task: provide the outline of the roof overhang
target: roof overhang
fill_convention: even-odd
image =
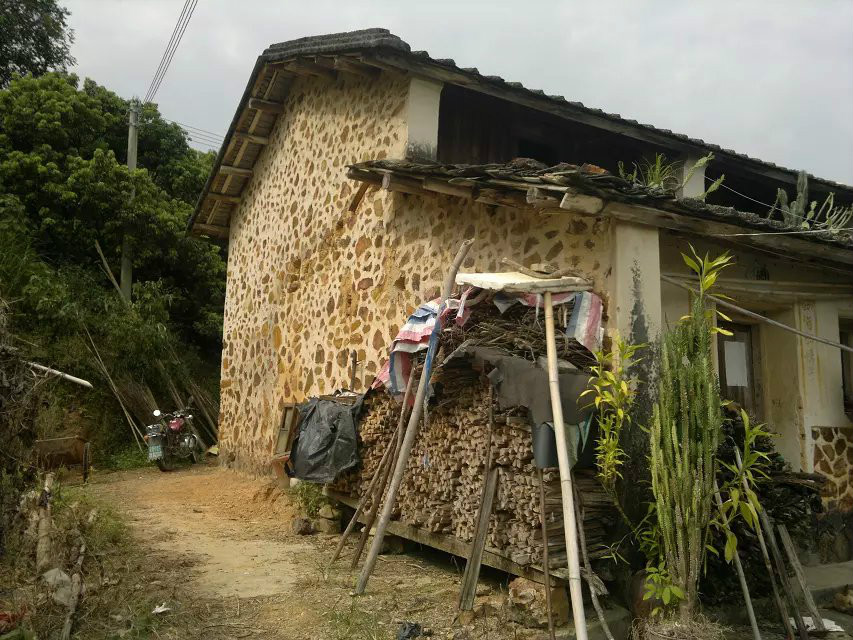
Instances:
[[[597,167],[565,165],[544,168],[526,160],[504,165],[457,165],[417,163],[405,160],[376,160],[351,165],[347,177],[391,191],[430,197],[445,195],[483,204],[534,210],[543,214],[571,213],[591,217],[607,217],[713,239],[721,244],[767,252],[783,258],[796,256],[799,260],[820,265],[830,265],[853,271],[853,235],[849,232],[832,233],[828,231],[803,234],[780,223],[748,212],[707,204],[701,200],[676,198],[672,191],[653,191],[634,185]]]

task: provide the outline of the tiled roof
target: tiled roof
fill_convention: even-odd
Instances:
[[[417,74],[435,77],[441,81],[466,87],[550,112],[567,119],[578,119],[596,126],[615,129],[622,134],[652,140],[663,146],[669,145],[705,154],[712,151],[720,159],[734,160],[760,172],[770,172],[787,181],[794,182],[797,172],[694,138],[632,120],[537,90],[524,87],[521,83],[507,81],[500,77],[481,74],[477,69],[458,66],[454,60],[433,58],[425,51],[411,51],[409,44],[385,29],[376,28],[342,33],[307,37],[271,45],[257,60],[213,168],[188,224],[190,230],[198,222],[199,229],[209,229],[221,235],[227,235],[227,224],[236,201],[249,181],[248,176],[225,175],[222,166],[237,163],[236,169],[250,169],[263,146],[246,138],[246,134],[268,135],[275,123],[275,116],[266,115],[253,119],[256,112],[251,103],[252,98],[282,100],[287,90],[286,82],[271,70],[275,63],[328,61],[340,56],[352,64],[374,65],[382,69],[412,70]],[[812,176],[812,181],[853,196],[853,187]],[[213,203],[213,196],[218,198],[219,209]],[[230,204],[222,198],[232,198]]]
[[[262,54],[273,59],[303,55],[316,55],[375,50],[389,50],[426,63],[468,75],[480,82],[496,85],[526,93],[592,115],[604,118],[618,124],[652,132],[670,138],[676,143],[689,144],[717,154],[722,154],[796,175],[797,171],[766,161],[693,137],[624,117],[616,113],[609,113],[597,108],[587,106],[580,102],[568,100],[561,95],[548,95],[542,90],[525,87],[521,82],[508,81],[500,76],[482,74],[475,67],[461,67],[451,58],[432,58],[426,50],[412,51],[408,43],[384,28],[372,28],[363,30],[302,38],[272,45]],[[811,179],[840,189],[853,190],[852,186],[810,175]]]

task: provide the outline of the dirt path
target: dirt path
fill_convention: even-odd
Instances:
[[[460,575],[449,558],[424,552],[395,556],[382,556],[366,596],[354,598],[349,595],[356,577],[348,572],[350,548],[331,571],[326,566],[339,537],[330,535],[296,536],[290,532],[290,521],[298,511],[288,495],[272,484],[209,466],[164,474],[152,468],[103,475],[94,479],[87,491],[125,516],[139,545],[149,553],[154,567],[163,575],[144,586],[163,586],[163,600],[172,611],[162,615],[156,635],[161,638],[285,638],[289,640],[394,638],[401,621],[414,621],[431,628],[436,638],[521,637],[496,619],[479,620],[466,630],[452,627]]]

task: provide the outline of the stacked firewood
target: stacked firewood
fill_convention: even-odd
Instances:
[[[496,411],[493,430],[489,439],[487,382],[469,371],[437,376],[434,380],[437,392],[419,432],[399,494],[395,518],[435,533],[448,534],[468,543],[473,539],[481,497],[488,450],[499,474],[497,489],[486,547],[522,565],[541,563],[543,544],[541,527],[538,477],[533,461],[530,427],[525,416],[519,417],[519,411]],[[383,392],[368,396],[359,426],[362,467],[337,481],[336,490],[359,498],[375,472],[385,447],[396,427],[401,407]],[[584,530],[591,557],[603,555],[606,532],[616,517],[606,495],[591,470],[575,472],[584,512]],[[559,474],[555,468],[544,471],[550,566],[557,568],[566,566]]]

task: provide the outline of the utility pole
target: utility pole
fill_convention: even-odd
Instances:
[[[125,231],[122,242],[121,257],[120,284],[121,293],[127,303],[131,303],[132,275],[132,250],[128,233]],[[139,115],[137,99],[132,99],[130,103],[127,155],[127,167],[132,171],[136,169],[137,159],[138,119]],[[131,194],[131,203],[133,198],[133,194]]]

